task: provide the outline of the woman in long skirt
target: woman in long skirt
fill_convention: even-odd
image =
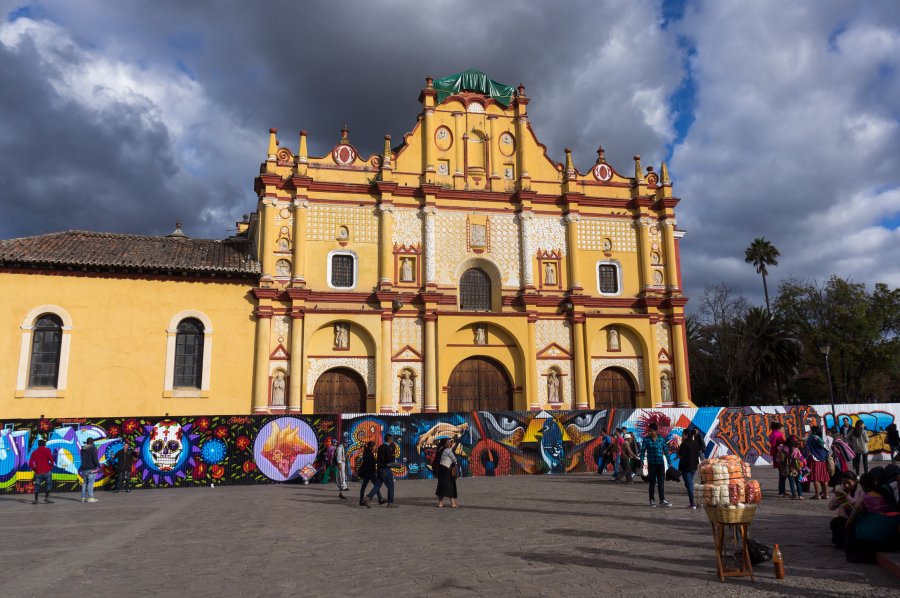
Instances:
[[[828,499],[827,485],[831,477],[827,470],[827,459],[829,454],[819,426],[811,426],[809,436],[806,442],[806,451],[811,457],[809,465],[810,470],[809,481],[814,494],[813,499]]]
[[[437,507],[444,507],[444,498],[450,498],[450,506],[454,508],[458,507],[456,481],[455,477],[458,465],[456,456],[453,451],[453,443],[452,439],[446,438],[442,438],[439,442],[432,465],[434,474],[438,481],[435,495],[439,498]]]

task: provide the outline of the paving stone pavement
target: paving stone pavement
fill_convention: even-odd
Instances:
[[[786,558],[787,580],[775,580],[770,562],[756,568],[756,581],[731,579],[722,584],[716,576],[710,526],[703,511],[688,511],[684,485],[667,483],[673,509],[648,508],[646,484],[618,485],[591,475],[468,478],[459,481],[461,509],[435,509],[433,481],[398,481],[396,509],[358,507],[353,484],[347,502],[338,501],[334,485],[284,485],[152,490],[116,494],[98,492],[99,503],[84,504],[76,494],[56,495],[54,505],[30,505],[30,496],[0,495],[0,569],[3,573],[0,596],[124,595],[257,596],[524,596],[573,597],[606,594],[633,596],[900,596],[896,578],[874,565],[851,565],[829,544],[828,513],[822,501],[795,502],[774,497],[774,471],[756,467],[753,474],[763,483],[764,503],[751,529],[751,536],[768,545],[779,542]]]

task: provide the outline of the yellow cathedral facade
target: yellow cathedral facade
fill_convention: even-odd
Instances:
[[[617,171],[599,148],[595,164],[584,173],[575,169],[570,149],[561,163],[552,160],[530,125],[524,86],[512,89],[472,70],[427,82],[419,97],[422,109],[413,128],[395,146],[387,135],[381,153],[363,157],[353,144],[346,127],[326,156],[310,156],[305,130],[295,148],[281,145],[273,128],[255,186],[259,204],[228,240],[191,239],[179,229],[166,237],[71,231],[0,241],[0,409],[7,418],[272,413],[388,413],[691,406],[679,250],[674,198],[666,165],[643,168],[638,155],[627,173]]]

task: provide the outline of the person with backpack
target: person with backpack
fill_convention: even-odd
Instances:
[[[95,443],[94,438],[88,438],[80,451],[80,457],[81,463],[79,469],[79,473],[82,478],[81,502],[85,502],[94,503],[99,501],[94,496],[94,487],[97,475],[100,469],[98,453]]]
[[[688,429],[683,432],[682,440],[677,453],[679,460],[678,469],[681,475],[688,494],[689,502],[688,508],[695,510],[697,509],[695,502],[694,491],[694,479],[700,460],[700,449],[699,445],[695,440],[695,431],[692,429]]]
[[[780,445],[776,458],[776,462],[779,468],[779,474],[785,477],[789,483],[792,500],[803,500],[801,482],[800,477],[803,469],[806,465],[805,460],[799,448],[799,440],[796,436],[791,435],[784,444]]]
[[[868,444],[869,440],[868,433],[862,420],[858,420],[848,435],[848,443],[855,453],[853,460],[853,468],[859,476],[860,464],[862,464],[864,473],[868,473]]]

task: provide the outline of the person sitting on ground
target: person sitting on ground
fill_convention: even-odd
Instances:
[[[844,548],[846,523],[856,507],[856,503],[862,494],[856,473],[851,470],[841,473],[842,482],[840,488],[836,488],[828,504],[828,508],[834,512],[835,516],[830,522],[830,527],[832,534],[832,543],[838,548]]]
[[[848,519],[845,532],[845,549],[847,562],[874,562],[876,551],[886,546],[892,547],[897,541],[898,526],[900,526],[900,513],[892,512],[890,502],[886,496],[882,481],[876,473],[868,472],[859,477],[859,484],[863,491],[853,512]]]

